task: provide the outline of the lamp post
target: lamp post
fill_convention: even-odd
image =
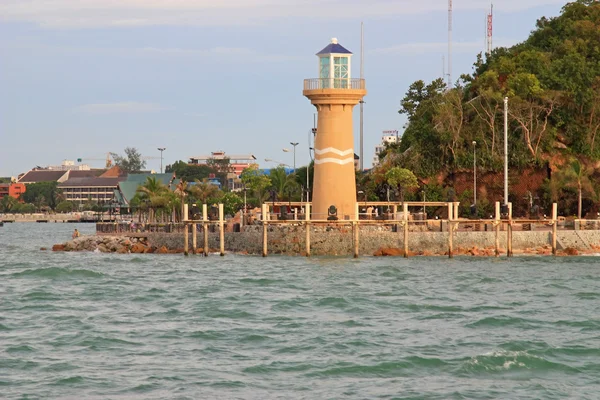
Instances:
[[[473,164],[473,169],[474,167],[473,174],[473,183],[474,191],[473,195],[474,197],[474,201],[473,203],[476,211],[477,202],[477,198],[476,177],[476,146],[477,142],[476,141],[472,141],[473,149],[473,157],[474,155]]]
[[[163,151],[166,150],[166,147],[158,147],[160,148],[156,148],[160,151],[160,158],[161,162],[160,167],[160,172],[162,175],[163,171]]]
[[[244,226],[247,224],[245,223],[247,208],[247,189],[245,183],[243,188],[244,196],[244,207],[242,215],[242,226]]]
[[[290,143],[293,147],[293,170],[295,174],[296,170],[295,172],[296,165],[296,146],[300,143],[296,142],[290,142]]]
[[[504,205],[508,207],[508,142],[507,138],[508,134],[508,97],[505,97],[504,100]]]

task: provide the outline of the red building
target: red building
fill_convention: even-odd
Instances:
[[[14,198],[19,199],[20,195],[26,191],[26,186],[22,183],[0,183],[0,200],[6,196],[10,196]]]

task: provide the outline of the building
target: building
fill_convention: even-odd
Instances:
[[[89,201],[96,203],[109,203],[113,198],[114,192],[120,180],[125,178],[113,177],[75,177],[58,184],[58,188],[62,191],[65,200],[78,204],[82,204]]]
[[[26,189],[25,184],[21,183],[12,182],[10,183],[0,183],[0,200],[7,196],[10,196],[16,199],[20,198],[21,194],[25,193]]]
[[[69,160],[63,160],[63,162],[58,166],[50,166],[46,167],[46,169],[51,170],[59,170],[63,171],[72,170],[77,170],[84,171],[91,170],[90,166],[86,164],[75,164],[75,161]],[[77,160],[80,161],[81,159]]]
[[[101,169],[61,169],[37,168],[37,167],[19,176],[16,182],[27,184],[45,182],[55,182],[62,183],[71,178],[95,177],[100,176],[108,171]]]
[[[400,139],[398,135],[398,130],[388,130],[383,132],[381,143],[375,146],[375,152],[372,165],[373,167],[378,166],[380,161],[379,156],[385,149],[388,144],[400,143]]]
[[[244,169],[249,167],[251,165],[256,163],[256,158],[253,154],[232,155],[228,155],[223,151],[218,151],[216,152],[211,152],[211,155],[207,156],[206,155],[193,157],[189,157],[189,163],[195,165],[208,165],[209,160],[218,160],[229,159],[230,171],[234,173],[239,177]]]
[[[180,180],[175,178],[174,173],[163,173],[159,174],[143,173],[136,173],[134,174],[128,174],[127,177],[119,181],[113,191],[111,197],[116,204],[120,207],[129,208],[132,198],[136,195],[138,188],[146,182],[148,178],[153,178],[168,187],[169,190],[174,191]]]
[[[27,184],[43,182],[58,182],[60,183],[66,181],[68,178],[68,171],[40,169],[35,168],[29,171],[20,176],[17,181],[18,183]]]
[[[62,192],[65,200],[70,201],[76,204],[81,204],[89,201],[97,203],[107,203],[111,201],[113,197],[114,191],[117,187],[118,183],[126,178],[121,172],[122,171],[116,166],[106,170],[93,169],[91,170],[66,170],[64,177],[68,178],[59,182],[58,187]]]
[[[222,160],[229,159],[229,170],[226,176],[226,183],[229,190],[240,190],[244,187],[240,180],[240,176],[243,170],[256,163],[256,158],[253,154],[228,155],[223,151],[219,151],[215,152],[211,152],[211,155],[207,155],[192,157],[189,158],[189,164],[196,165],[209,165],[209,160]]]
[[[335,219],[357,219],[356,210],[356,193],[353,127],[353,109],[367,93],[364,79],[351,79],[351,52],[338,43],[334,37],[327,46],[316,54],[318,58],[318,78],[304,80],[303,95],[308,98],[315,107],[318,113],[314,150],[315,157],[314,163],[313,197],[311,218],[316,220]]]

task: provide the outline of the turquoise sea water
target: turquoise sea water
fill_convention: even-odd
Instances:
[[[326,258],[256,257],[231,255],[207,257],[174,255],[121,255],[90,253],[56,253],[38,250],[69,239],[74,227],[91,234],[94,225],[50,224],[6,224],[0,231],[0,398],[26,399],[235,399],[600,399],[600,257],[551,258],[525,257],[511,259],[471,258]]]

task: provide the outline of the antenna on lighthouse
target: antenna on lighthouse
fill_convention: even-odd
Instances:
[[[490,11],[488,15],[487,13],[487,40],[486,53],[489,57],[490,56],[493,49],[493,44],[492,40],[493,36],[493,4],[491,4]]]
[[[448,88],[450,89],[452,86],[452,0],[448,0]]]

